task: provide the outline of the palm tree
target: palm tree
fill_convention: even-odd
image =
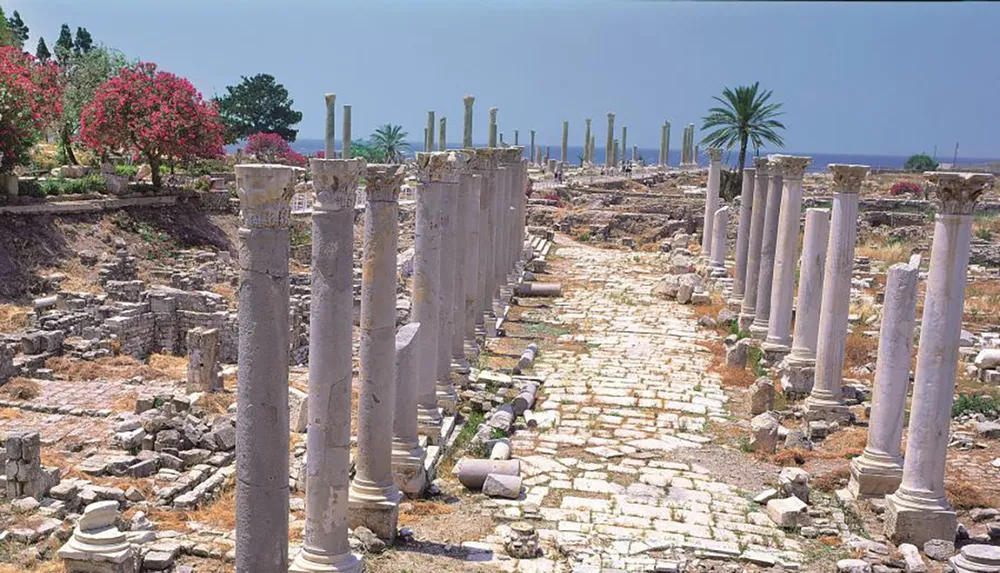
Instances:
[[[370,138],[370,143],[373,149],[382,155],[388,163],[401,163],[403,159],[403,151],[409,148],[409,144],[404,140],[408,135],[399,125],[385,124],[378,127]]]
[[[748,142],[753,145],[756,154],[766,141],[780,147],[784,146],[783,140],[776,130],[785,129],[784,125],[775,118],[781,115],[781,103],[769,103],[773,91],[759,89],[759,82],[755,82],[752,86],[740,86],[735,89],[725,88],[721,98],[717,96],[713,97],[723,107],[713,107],[703,119],[702,130],[716,128],[703,138],[702,143],[710,146],[730,149],[739,141],[738,181],[742,180]]]

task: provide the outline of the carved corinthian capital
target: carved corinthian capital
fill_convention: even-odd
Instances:
[[[993,175],[984,173],[935,172],[928,172],[923,175],[931,185],[931,190],[937,198],[941,206],[940,213],[966,215],[972,214],[980,196],[993,187],[994,181]]]
[[[374,164],[367,165],[365,177],[366,185],[366,202],[397,202],[401,185],[405,177],[405,171],[401,165],[391,164]]]
[[[811,157],[784,155],[770,155],[769,159],[772,166],[772,173],[780,175],[786,180],[800,180],[803,178],[805,171],[812,159]]]
[[[294,192],[294,172],[292,168],[284,165],[254,164],[245,164],[235,166],[237,182],[237,194],[240,201],[242,226],[249,229],[269,229],[286,228],[290,213],[290,200]]]
[[[721,161],[722,149],[713,147],[709,147],[706,151],[709,157],[712,162],[716,162]]]
[[[316,196],[316,201],[313,206],[314,212],[329,211],[341,211],[347,209],[354,209],[356,198],[356,191],[360,178],[365,171],[366,163],[364,159],[339,160],[335,159],[310,159],[310,165],[312,176],[312,183]]]
[[[836,164],[830,164],[828,167],[833,174],[834,190],[835,193],[858,193],[862,183],[870,167],[866,165]]]

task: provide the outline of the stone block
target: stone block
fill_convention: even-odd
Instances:
[[[761,377],[754,382],[749,389],[748,396],[751,415],[755,416],[773,409],[775,392],[774,384],[768,377]]]
[[[809,473],[799,468],[793,467],[786,467],[780,472],[778,480],[781,491],[786,495],[795,497],[806,503],[809,503],[809,481],[810,477]]]
[[[753,451],[759,451],[769,453],[773,453],[777,447],[779,422],[771,413],[766,412],[755,416],[751,421],[751,434],[749,446]]]
[[[505,475],[501,474],[491,474],[487,476],[482,489],[483,493],[491,497],[500,497],[510,499],[516,499],[520,496],[522,483],[522,479],[518,476]]]
[[[305,433],[308,425],[308,397],[306,393],[289,386],[289,398],[288,400],[290,413],[289,417],[290,431],[298,433]]]
[[[774,523],[783,528],[800,527],[810,524],[810,518],[808,514],[808,506],[800,499],[796,497],[789,497],[781,499],[773,499],[767,502],[765,509],[768,516]]]

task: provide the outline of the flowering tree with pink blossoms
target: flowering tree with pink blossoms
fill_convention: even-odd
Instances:
[[[29,151],[45,130],[62,112],[62,88],[59,82],[59,67],[54,63],[41,61],[13,46],[1,46],[0,51],[0,153],[3,157],[0,163],[0,173],[10,173],[14,167],[27,161]]]

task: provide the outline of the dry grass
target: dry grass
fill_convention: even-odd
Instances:
[[[237,289],[228,283],[216,283],[211,288],[211,292],[222,296],[231,303],[235,303],[237,299]]]
[[[805,450],[796,448],[782,449],[773,455],[759,454],[758,457],[780,466],[802,465],[810,460],[846,460],[861,455],[867,443],[867,429],[860,427],[847,427],[832,434],[811,450]]]
[[[19,410],[10,408],[4,408],[0,410],[0,420],[11,420],[21,418],[22,414]]]
[[[908,261],[912,251],[912,246],[902,243],[890,243],[886,241],[880,242],[868,242],[856,248],[856,255],[870,258],[873,261],[882,261],[887,266],[897,263]]]
[[[825,492],[830,493],[842,487],[845,480],[849,479],[850,475],[850,469],[848,463],[836,468],[811,480],[811,484],[814,489]]]
[[[69,460],[63,452],[51,447],[41,448],[40,456],[42,465],[59,468],[61,479],[69,478],[93,480],[91,476],[84,474],[78,470],[73,462]]]
[[[66,291],[95,294],[100,294],[102,290],[98,282],[98,269],[96,266],[92,268],[84,266],[77,257],[69,257],[59,267],[40,270],[37,274],[42,275],[57,273],[63,273],[67,278],[60,284],[59,288]]]
[[[967,479],[963,476],[952,474],[946,482],[945,487],[948,500],[956,510],[968,510],[976,508],[986,508],[995,506],[996,498],[987,490],[982,489],[973,479]]]
[[[230,531],[235,529],[235,482],[231,480],[226,483],[221,492],[217,494],[214,500],[197,510],[188,513],[189,519],[222,531]]]
[[[399,526],[411,525],[418,521],[421,517],[450,514],[455,511],[455,507],[442,502],[417,500],[406,502],[402,504],[399,516]]]
[[[134,412],[137,403],[138,393],[134,391],[129,392],[119,396],[112,401],[111,405],[111,409],[117,412]]]
[[[226,412],[231,404],[235,403],[236,397],[234,393],[227,391],[204,393],[194,405],[196,409],[214,414],[222,414]]]
[[[163,373],[173,379],[185,379],[187,375],[188,358],[184,357],[154,353],[149,356],[148,363],[150,367]]]
[[[30,563],[19,564],[15,565],[9,564],[0,564],[0,573],[63,573],[66,571],[62,561],[57,559],[57,560],[44,561],[40,562],[32,560]]]
[[[127,379],[139,376],[148,379],[157,379],[170,378],[165,372],[147,365],[130,356],[116,356],[100,358],[92,361],[76,359],[63,356],[49,358],[46,362],[46,367],[52,370],[56,374],[69,380],[80,380],[87,381],[101,379]]]
[[[996,312],[1000,307],[1000,281],[977,280],[967,284],[964,308],[964,320],[969,323],[988,324],[995,323]]]
[[[30,325],[30,318],[32,314],[32,309],[28,307],[24,307],[10,304],[0,304],[0,331],[7,332],[14,332],[25,328]]]
[[[11,379],[4,385],[0,389],[0,394],[6,395],[14,400],[29,400],[35,398],[39,395],[41,388],[40,384],[34,380],[20,377],[16,377]]]
[[[851,368],[865,365],[875,360],[878,344],[878,340],[874,337],[866,336],[860,332],[860,329],[856,329],[847,336],[845,342],[845,357],[844,368],[846,373]]]

